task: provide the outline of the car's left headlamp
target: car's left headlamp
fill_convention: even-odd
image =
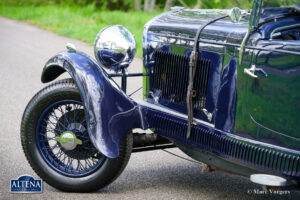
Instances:
[[[95,40],[94,47],[94,53],[97,60],[102,66],[108,69],[118,71],[129,66],[133,59],[135,55],[136,49],[136,43],[133,35],[124,27],[120,25],[113,25],[105,28],[100,31],[97,36]]]

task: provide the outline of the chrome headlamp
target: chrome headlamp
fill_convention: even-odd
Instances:
[[[133,35],[124,27],[120,25],[113,25],[105,28],[100,31],[97,36],[95,40],[94,47],[94,53],[97,60],[103,67],[113,70],[118,71],[129,66],[133,59],[135,55],[136,51],[136,43]]]

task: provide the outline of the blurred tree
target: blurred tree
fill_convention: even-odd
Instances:
[[[126,11],[131,10],[135,8],[135,2],[131,0],[91,0],[94,2],[96,7],[105,10],[122,10]],[[77,0],[69,0],[72,1],[79,1]]]
[[[154,9],[156,4],[156,0],[145,0],[144,3],[144,11],[149,13],[153,11]]]
[[[200,9],[202,6],[202,0],[197,0],[197,2],[195,6],[193,7],[196,9]]]
[[[144,0],[144,4],[143,8],[144,6],[144,11],[147,12],[149,11],[150,1],[152,0]]]
[[[135,10],[137,11],[141,11],[141,4],[140,0],[135,0]]]
[[[178,1],[183,7],[188,8],[188,5],[182,0],[178,0]]]
[[[170,10],[170,9],[173,5],[174,4],[174,0],[167,0],[164,8],[165,11]]]
[[[151,0],[150,8],[150,12],[152,12],[155,8],[156,4],[156,0]]]

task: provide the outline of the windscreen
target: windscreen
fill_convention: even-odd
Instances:
[[[253,28],[257,27],[258,25],[274,19],[275,18],[285,17],[287,15],[293,10],[299,12],[300,8],[300,0],[254,0],[253,3],[251,15],[250,20],[250,26]]]

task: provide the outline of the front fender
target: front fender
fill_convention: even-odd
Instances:
[[[107,76],[107,74],[95,61],[85,54],[80,52],[62,52],[51,58],[46,64],[43,70],[41,79],[44,84],[55,79],[66,70],[74,80],[80,92],[85,108],[88,132],[91,140],[95,147],[104,155],[111,158],[115,158],[119,156],[119,144],[123,137],[133,128],[144,128],[139,106],[122,91],[114,81]]]

